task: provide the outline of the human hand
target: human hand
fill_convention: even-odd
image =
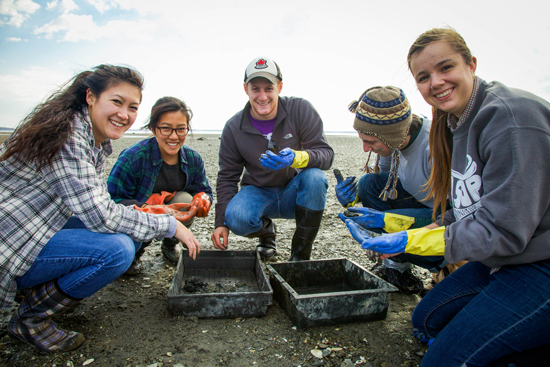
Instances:
[[[211,236],[211,239],[215,248],[221,250],[227,250],[228,246],[228,244],[229,228],[224,226],[220,226],[216,228]]]
[[[197,207],[190,204],[178,203],[167,205],[147,205],[143,208],[140,208],[134,205],[134,209],[150,214],[167,214],[172,216],[180,222],[187,222],[196,215],[198,211]]]
[[[192,205],[193,206],[197,207],[197,212],[196,216],[199,217],[205,217],[208,215],[211,205],[210,199],[208,195],[203,192],[199,192],[201,193],[198,193],[193,196]]]
[[[278,155],[268,150],[263,154],[261,154],[260,159],[261,165],[268,169],[275,170],[283,169],[291,166],[294,162],[295,154],[293,150],[289,148],[285,148],[280,151]]]
[[[358,201],[356,176],[352,176],[344,179],[341,173],[338,169],[334,169],[334,174],[337,180],[337,184],[335,186],[336,196],[341,205],[345,207],[353,206]]]
[[[379,228],[383,228],[385,224],[384,221],[384,213],[370,208],[360,207],[352,207],[347,209],[344,213],[339,213],[338,215],[343,222],[346,222],[346,220],[350,220],[362,227],[366,229]],[[357,214],[359,215],[352,215]]]
[[[441,226],[434,229],[425,228],[421,228],[397,232],[383,235],[378,237],[374,237],[349,218],[345,222],[353,238],[362,245],[363,249],[368,249],[385,255],[380,258],[387,258],[389,254],[397,254],[405,252],[422,256],[444,256],[445,252],[445,226]]]
[[[364,228],[368,229],[373,228],[381,228],[389,233],[393,233],[406,230],[412,226],[415,222],[415,218],[407,216],[386,212],[382,212],[369,208],[357,208],[354,207],[347,209],[350,214],[356,213],[360,215],[354,216],[343,214],[339,214],[339,217],[344,221],[350,219]]]
[[[189,255],[194,261],[200,252],[201,246],[192,233],[188,228],[181,223],[177,222],[176,234],[173,236],[177,239],[189,250]]]
[[[346,219],[345,223],[353,238],[365,249],[373,251],[382,254],[398,254],[404,252],[408,239],[407,231],[405,231],[374,237],[350,219]]]

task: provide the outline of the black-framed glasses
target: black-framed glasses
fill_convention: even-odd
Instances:
[[[185,136],[187,135],[189,131],[189,127],[174,128],[163,126],[161,127],[157,127],[159,130],[161,135],[166,136],[171,136],[174,130],[178,136]]]

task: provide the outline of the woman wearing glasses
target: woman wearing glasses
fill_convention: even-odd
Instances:
[[[212,200],[212,190],[207,179],[202,158],[196,151],[184,145],[190,126],[192,112],[183,101],[174,97],[162,97],[153,105],[148,123],[142,128],[151,130],[155,137],[143,140],[122,151],[111,171],[108,180],[108,189],[114,202],[145,208],[150,205],[160,204],[193,203],[199,208],[196,216],[207,216]],[[164,238],[161,248],[162,253],[169,260],[177,264],[181,250],[181,246],[176,238]],[[126,274],[132,275],[138,273],[140,269],[140,258],[149,242],[142,245]],[[183,224],[189,227],[195,218],[191,215]]]

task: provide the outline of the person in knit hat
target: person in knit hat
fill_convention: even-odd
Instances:
[[[349,110],[355,113],[354,128],[365,143],[374,146],[369,152],[369,160],[372,153],[378,154],[375,165],[374,171],[379,172],[379,160],[381,156],[391,156],[391,166],[389,171],[388,180],[380,196],[384,202],[389,198],[395,200],[398,196],[397,189],[399,157],[400,148],[405,146],[410,139],[409,131],[413,119],[410,104],[403,91],[396,87],[388,86],[386,87],[373,87],[364,92],[359,101],[355,101],[350,104]],[[367,172],[371,171],[367,165]]]
[[[418,228],[432,223],[433,200],[427,198],[427,193],[422,190],[430,175],[431,170],[428,139],[431,122],[412,113],[411,106],[403,90],[394,86],[376,86],[366,90],[357,101],[353,101],[348,108],[355,116],[353,126],[362,142],[364,151],[368,153],[367,163],[364,168],[365,173],[356,184],[356,177],[343,178],[341,174],[337,174],[336,196],[342,205],[348,209],[348,213],[340,214],[342,220],[351,219],[363,227],[379,233],[400,231],[404,228]],[[423,289],[423,283],[412,271],[411,263],[429,269],[436,277],[447,265],[443,257],[422,257],[401,255],[377,263],[371,270],[377,275],[395,285],[404,293],[417,293]],[[363,208],[353,207],[357,202],[362,202]]]

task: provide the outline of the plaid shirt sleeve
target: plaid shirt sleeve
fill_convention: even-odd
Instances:
[[[149,215],[115,203],[111,199],[104,181],[104,160],[107,156],[103,153],[98,156],[101,162],[96,162],[96,157],[86,135],[78,131],[71,137],[54,160],[51,167],[46,167],[42,171],[43,178],[71,211],[83,221],[87,228],[95,232],[110,233],[123,233],[138,241],[144,241],[156,238],[164,238],[169,228],[170,223],[168,215]]]

